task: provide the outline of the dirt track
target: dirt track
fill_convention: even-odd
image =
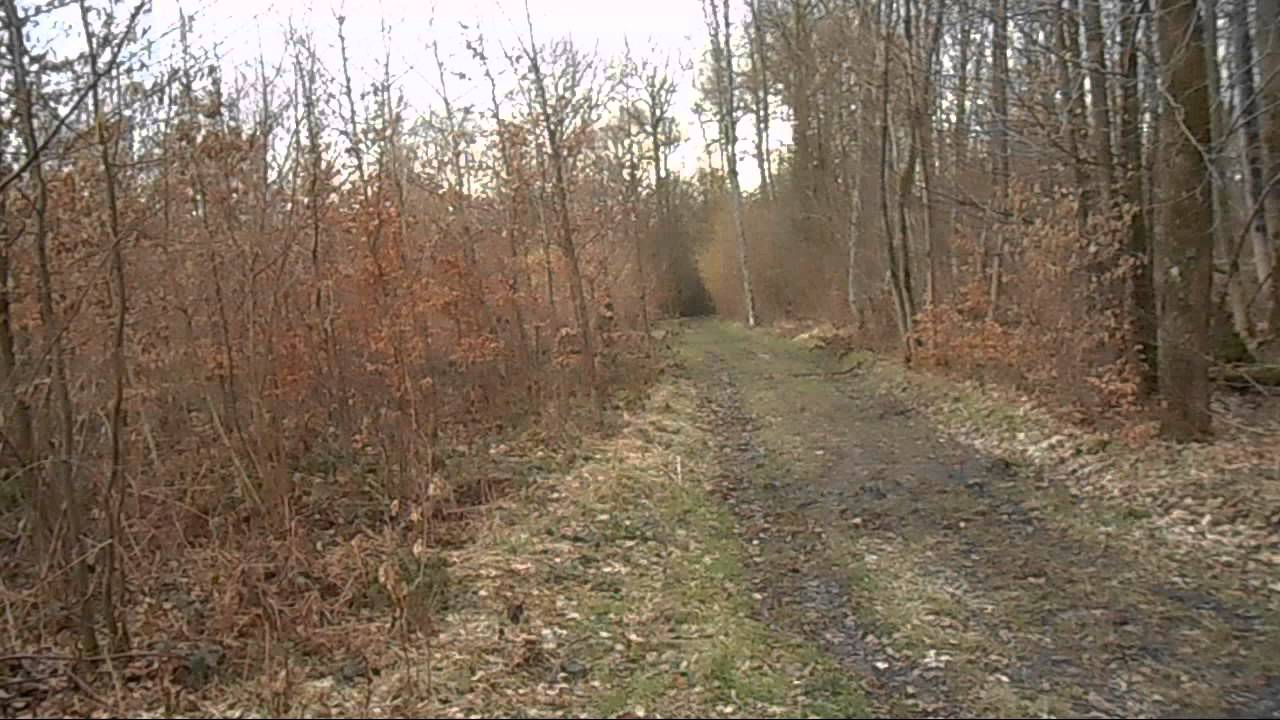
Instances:
[[[692,324],[679,339],[684,366],[697,382],[720,441],[723,492],[751,549],[751,575],[763,599],[759,612],[776,628],[809,636],[862,678],[876,712],[898,716],[1280,717],[1280,645],[1274,620],[1243,591],[1139,548],[1113,542],[1098,517],[1037,494],[1035,481],[1015,467],[950,440],[942,430],[879,388],[871,373],[826,374],[831,361],[792,343],[720,323]]]

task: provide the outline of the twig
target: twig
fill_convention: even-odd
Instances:
[[[1247,372],[1242,369],[1238,371],[1240,375],[1262,395],[1268,397],[1272,395],[1271,391],[1258,382],[1258,381]]]
[[[1224,412],[1216,413],[1216,419],[1239,430],[1259,435],[1268,436],[1273,432],[1266,429],[1254,427],[1232,417],[1228,414]]]
[[[99,662],[123,659],[154,658],[167,658],[171,659],[182,658],[180,654],[173,653],[146,651],[133,651],[120,653],[84,657],[61,654],[16,654],[0,656],[0,663],[29,660],[59,662]]]
[[[864,367],[861,363],[852,365],[848,368],[839,371],[825,372],[796,373],[789,375],[792,377],[837,377],[850,374]]]
[[[59,117],[46,137],[36,145],[33,152],[7,177],[0,184],[0,192],[2,192],[19,179],[36,163],[72,117],[78,112],[80,107],[98,85],[115,66],[146,4],[141,2],[132,11],[126,27],[105,68],[91,77],[89,82],[76,97],[68,110]]]
[[[87,698],[104,708],[110,710],[111,706],[108,702],[94,691],[80,678],[75,674],[71,672],[66,672],[67,676]]]

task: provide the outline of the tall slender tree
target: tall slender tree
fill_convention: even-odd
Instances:
[[[1208,188],[1210,173],[1203,150],[1212,140],[1203,28],[1196,0],[1157,0],[1155,10],[1157,35],[1163,67],[1162,81],[1172,104],[1171,112],[1162,114],[1165,174],[1158,186],[1162,217],[1155,245],[1155,281],[1160,314],[1158,332],[1159,388],[1164,405],[1161,428],[1175,440],[1197,440],[1208,436],[1212,428],[1209,410],[1209,323],[1213,254],[1213,210]]]
[[[758,320],[752,283],[747,239],[743,219],[743,204],[737,164],[737,115],[732,26],[729,0],[706,0],[705,13],[712,44],[713,74],[718,94],[716,109],[718,114],[723,157],[728,178],[732,213],[737,245],[738,262],[745,306],[747,325],[754,327]]]

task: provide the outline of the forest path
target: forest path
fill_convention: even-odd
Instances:
[[[1105,528],[1116,521],[1042,491],[1015,466],[949,439],[943,429],[878,386],[876,373],[859,369],[836,375],[835,361],[787,340],[713,320],[688,323],[677,340],[677,352],[699,393],[718,440],[721,489],[749,551],[747,576],[763,599],[758,612],[771,629],[807,637],[863,679],[874,712],[900,717],[1072,716],[1280,717],[1280,650],[1274,616],[1245,592],[1209,578],[1210,573],[1114,538]]]

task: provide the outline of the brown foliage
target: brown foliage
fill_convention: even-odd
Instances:
[[[1083,238],[1076,228],[1077,202],[1072,196],[1061,196],[1031,205],[1032,196],[1028,193],[1013,202],[1026,221],[1013,224],[1005,288],[1006,310],[998,322],[990,316],[990,295],[979,277],[962,286],[945,301],[922,311],[916,328],[920,362],[970,378],[1009,384],[1053,401],[1077,419],[1093,421],[1130,413],[1138,408],[1136,368],[1131,366],[1132,354],[1125,351],[1129,321],[1118,293],[1129,271],[1119,252],[1127,224],[1104,216],[1093,216]],[[1108,268],[1102,275],[1095,272],[1098,267]]]
[[[178,64],[171,83],[123,111],[115,133],[133,133],[114,155],[128,294],[125,453],[128,461],[120,527],[112,537],[104,518],[110,449],[112,291],[100,165],[79,126],[39,161],[49,189],[50,262],[57,326],[41,315],[31,244],[6,245],[10,292],[6,318],[18,347],[1,402],[6,437],[15,431],[15,407],[34,409],[34,458],[6,446],[0,523],[5,551],[0,566],[10,636],[31,647],[69,646],[73,631],[100,632],[98,610],[77,618],[70,598],[98,598],[101,576],[82,586],[68,582],[68,567],[87,567],[88,558],[57,553],[69,544],[58,502],[41,493],[52,457],[71,456],[77,494],[87,501],[86,548],[113,543],[122,555],[123,610],[140,644],[173,647],[214,640],[245,670],[288,668],[281,642],[344,642],[343,623],[385,620],[386,577],[387,562],[416,568],[434,545],[455,541],[470,507],[487,504],[512,481],[494,450],[537,427],[534,445],[555,450],[586,426],[584,401],[646,380],[641,358],[650,343],[634,339],[641,315],[660,317],[670,289],[639,293],[634,249],[655,222],[651,194],[623,186],[604,134],[586,126],[565,141],[575,162],[566,181],[566,222],[576,236],[591,327],[602,349],[599,388],[591,388],[564,336],[577,331],[563,254],[544,241],[551,194],[532,109],[516,102],[498,129],[472,123],[454,132],[403,131],[403,107],[383,92],[359,130],[360,182],[328,135],[321,98],[334,82],[315,68],[306,39],[296,39],[297,81],[273,109],[224,92],[218,76]],[[48,340],[62,338],[74,416],[74,446],[59,442],[49,410]],[[10,191],[2,218],[10,233],[24,231],[38,212],[29,194]],[[433,160],[464,152],[493,159],[456,178],[458,166]],[[655,259],[668,266],[681,247],[664,243]]]

